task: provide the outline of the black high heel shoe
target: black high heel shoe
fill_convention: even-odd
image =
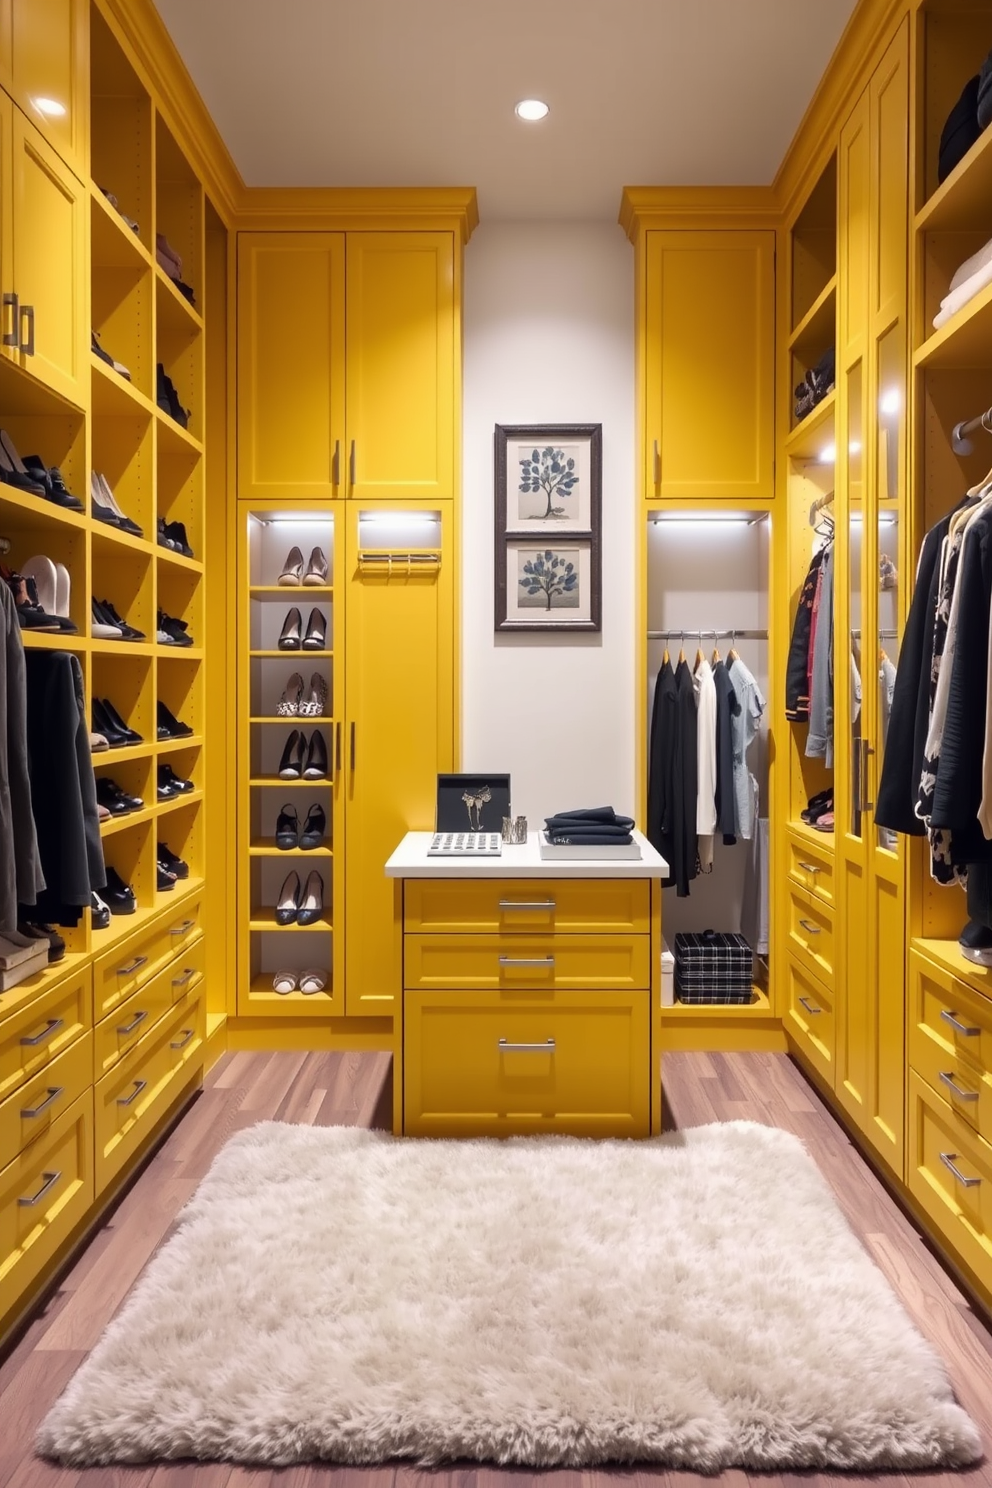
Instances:
[[[300,843],[300,825],[297,811],[293,803],[288,803],[281,808],[277,818],[274,837],[276,847],[283,851],[296,849]]]
[[[46,487],[27,471],[17,452],[9,435],[5,430],[0,429],[0,481],[27,493],[43,497],[47,496]]]
[[[278,641],[278,649],[288,651],[300,649],[301,641],[302,616],[300,610],[296,607],[292,607],[289,611],[285,619]]]
[[[320,803],[315,803],[309,808],[308,813],[299,836],[299,847],[303,850],[311,850],[318,847],[324,838],[326,830],[326,815]]]
[[[279,764],[278,771],[279,777],[285,779],[299,779],[304,772],[304,758],[306,750],[306,739],[304,733],[294,728],[287,739]]]
[[[306,779],[316,779],[326,777],[328,772],[328,760],[325,740],[320,730],[314,730],[311,736],[305,765],[302,770],[302,776]]]
[[[276,923],[284,926],[296,922],[301,894],[301,885],[299,875],[294,869],[285,879],[279,894],[279,899],[274,911]]]
[[[126,724],[108,698],[103,699],[94,699],[94,721],[96,722],[98,708],[105,722],[109,725],[112,733],[121,737],[121,742],[125,744],[139,744],[144,742],[143,736]],[[96,724],[98,732],[106,734],[106,729]]]
[[[176,719],[163,702],[159,701],[157,705],[157,731],[159,740],[193,736],[193,729],[189,726]]]
[[[308,619],[306,633],[302,642],[302,648],[309,650],[324,650],[326,643],[326,632],[324,616],[320,610],[313,608]]]
[[[305,889],[298,899],[297,922],[300,926],[313,924],[322,917],[324,886],[322,876],[315,870],[308,875]]]

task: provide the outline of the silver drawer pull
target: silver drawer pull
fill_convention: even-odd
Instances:
[[[170,1048],[174,1050],[179,1050],[185,1047],[194,1036],[195,1030],[193,1029],[183,1030],[183,1035],[179,1040],[171,1042]]]
[[[804,919],[799,919],[798,924],[810,934],[817,935],[821,933],[821,927],[818,926]]]
[[[135,1013],[130,1022],[125,1025],[117,1027],[116,1032],[119,1036],[126,1036],[132,1033],[148,1016],[148,1011],[138,1010]]]
[[[135,1087],[130,1096],[117,1099],[117,1104],[121,1106],[130,1106],[137,1098],[140,1093],[147,1087],[147,1080],[137,1080],[133,1082]]]
[[[43,1182],[42,1187],[32,1197],[19,1197],[18,1206],[31,1207],[37,1205],[62,1176],[61,1171],[42,1173]]]
[[[38,1117],[47,1109],[55,1103],[64,1092],[64,1087],[48,1087],[46,1099],[36,1107],[28,1109],[22,1109],[20,1113],[22,1119],[33,1119]]]
[[[981,1031],[979,1027],[965,1025],[958,1020],[954,1013],[945,1009],[941,1009],[940,1014],[941,1018],[948,1022],[954,1029],[962,1035],[968,1037],[972,1037],[979,1036]]]
[[[948,1169],[957,1181],[967,1188],[978,1186],[982,1180],[978,1177],[966,1177],[955,1165],[958,1155],[954,1153],[947,1153],[941,1152],[939,1156],[941,1161]]]
[[[21,1037],[20,1044],[24,1046],[36,1047],[53,1036],[56,1031],[64,1026],[64,1019],[49,1019],[45,1028],[37,1035]]]
[[[502,910],[547,910],[554,911],[556,907],[556,901],[549,899],[544,901],[524,902],[500,900],[498,906]]]
[[[527,1052],[550,1053],[555,1052],[556,1042],[554,1038],[548,1038],[545,1042],[529,1043],[522,1043],[510,1042],[501,1037],[498,1041],[498,1048],[501,1053],[512,1052]]]
[[[194,919],[187,919],[177,926],[170,929],[169,934],[173,936],[178,936],[186,934],[189,930],[193,928],[196,923]]]
[[[530,966],[543,967],[547,969],[553,969],[556,960],[553,955],[539,958],[516,958],[504,956],[499,956],[499,963],[501,967],[524,966]]]
[[[140,955],[134,958],[134,960],[118,968],[116,973],[118,977],[128,976],[132,974],[148,961],[148,956]]]
[[[821,867],[802,860],[798,860],[798,866],[804,870],[815,875],[822,871]]]
[[[980,1092],[964,1089],[956,1084],[952,1073],[944,1072],[939,1072],[939,1077],[958,1099],[968,1102],[978,1101]]]
[[[811,1003],[808,999],[803,996],[799,996],[798,1001],[810,1014],[815,1015],[822,1013],[822,1009]]]
[[[186,968],[181,976],[172,980],[171,984],[173,988],[180,988],[186,986],[189,982],[196,974],[196,968]]]

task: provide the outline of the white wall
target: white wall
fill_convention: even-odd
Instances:
[[[527,816],[531,827],[556,809],[607,804],[633,814],[635,698],[634,659],[634,461],[635,451],[633,250],[619,227],[599,224],[481,224],[466,249],[464,290],[463,543],[462,586],[462,769],[511,771],[513,811]],[[493,552],[494,542],[493,430],[495,424],[602,423],[603,453],[602,631],[596,635],[494,634]]]

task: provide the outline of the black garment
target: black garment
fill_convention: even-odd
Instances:
[[[720,660],[712,667],[717,700],[716,736],[717,742],[717,773],[715,799],[717,815],[717,832],[722,833],[724,843],[728,845],[736,843],[735,792],[733,774],[734,759],[733,738],[731,717],[740,714],[740,704],[725,661]]]
[[[106,880],[81,668],[76,656],[56,651],[29,651],[25,657],[27,685],[27,742],[32,804],[46,888],[22,918],[74,926],[92,900],[92,891],[104,888]]]
[[[937,522],[924,539],[918,563],[915,585],[901,645],[875,813],[876,824],[908,835],[923,836],[927,828],[915,813],[929,724],[930,683],[941,547],[949,529],[952,512]],[[954,510],[955,512],[974,499],[965,498]]]
[[[980,862],[969,866],[967,888],[967,908],[970,919],[988,928],[992,928],[992,863]]]
[[[631,833],[634,823],[632,818],[617,815],[611,807],[564,812],[545,819],[546,832],[551,843],[610,846],[615,845],[629,845],[633,840]]]
[[[981,76],[976,74],[966,84],[945,123],[940,137],[938,153],[938,184],[942,183],[964,157],[981,134],[978,116],[978,99]]]
[[[18,901],[33,907],[38,892],[44,888],[44,883],[33,816],[27,747],[25,654],[14,596],[7,584],[0,582],[0,932],[15,931],[18,920]]]
[[[678,693],[671,661],[666,657],[656,679],[650,734],[647,822],[647,838],[671,866],[673,859],[675,768],[678,708],[677,703]]]
[[[809,653],[813,604],[816,591],[818,574],[825,549],[821,548],[814,554],[800,592],[787,662],[786,685],[786,717],[791,721],[809,721]]]
[[[697,709],[692,672],[684,658],[679,662],[675,675],[677,691],[677,715],[672,870],[671,878],[665,881],[666,886],[674,883],[678,897],[688,897],[689,883],[696,875],[698,858],[696,825],[697,813]]]

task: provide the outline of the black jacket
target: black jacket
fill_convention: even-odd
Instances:
[[[649,841],[671,866],[673,861],[675,766],[677,734],[677,687],[671,662],[666,658],[659,671],[655,687],[649,743],[649,757],[647,831]]]
[[[713,672],[717,701],[717,778],[715,800],[717,815],[717,831],[722,834],[725,844],[736,843],[735,792],[733,775],[734,763],[733,736],[731,718],[740,712],[740,704],[725,662],[721,660],[714,665]]]
[[[787,662],[786,681],[786,717],[791,721],[809,721],[809,651],[813,605],[816,589],[818,573],[824,551],[821,547],[813,556],[800,593]]]

